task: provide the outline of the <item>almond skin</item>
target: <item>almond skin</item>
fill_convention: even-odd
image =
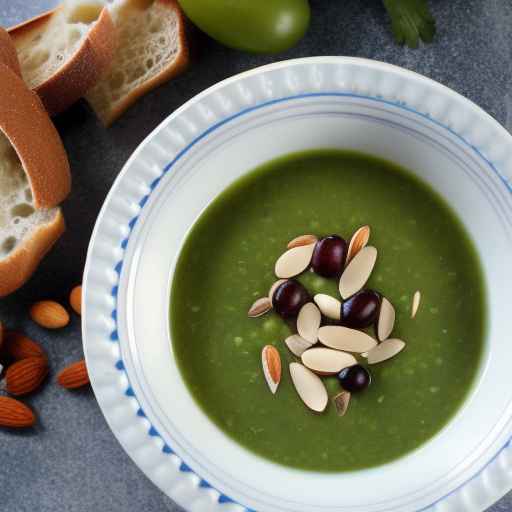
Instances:
[[[66,389],[73,389],[81,387],[86,385],[90,382],[86,366],[85,360],[80,360],[68,366],[59,373],[57,377],[57,381],[60,386]]]
[[[79,315],[81,315],[81,306],[82,290],[82,286],[80,285],[73,288],[70,293],[69,300],[70,305],[73,310]]]
[[[36,357],[30,357],[16,362],[7,368],[6,375],[6,389],[8,393],[14,396],[21,396],[35,391],[40,385],[48,373],[48,366],[46,358]]]
[[[302,235],[295,238],[288,243],[287,246],[288,249],[305,245],[309,245],[317,242],[318,238],[314,235],[313,235],[307,234],[309,235]]]
[[[48,329],[56,329],[64,327],[69,323],[69,315],[62,305],[54,301],[44,300],[34,304],[30,309],[30,316],[35,323]]]
[[[272,303],[268,297],[263,297],[256,300],[250,308],[248,312],[248,316],[253,318],[261,316],[266,313],[272,309]]]
[[[0,396],[0,426],[15,428],[24,428],[33,426],[36,420],[34,413],[30,408],[21,402],[13,398]]]
[[[12,359],[16,361],[32,357],[41,357],[46,359],[46,354],[42,347],[37,343],[23,334],[13,331],[9,331],[5,333],[4,353]]]
[[[281,361],[279,353],[275,347],[271,345],[266,345],[262,351],[262,364],[265,378],[272,393],[275,394],[281,379]]]
[[[367,245],[370,237],[370,227],[366,225],[359,228],[353,235],[350,242],[347,256],[346,261],[346,266],[350,262],[353,257],[363,248]]]

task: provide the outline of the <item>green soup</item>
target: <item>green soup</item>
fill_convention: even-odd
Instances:
[[[472,386],[480,364],[483,350],[486,310],[482,273],[477,254],[463,227],[447,204],[427,185],[408,172],[385,161],[359,153],[322,150],[289,155],[266,164],[236,181],[210,204],[190,231],[179,257],[173,282],[170,313],[173,346],[179,367],[193,397],[213,422],[240,444],[266,458],[285,465],[316,471],[344,471],[371,467],[391,461],[417,448],[440,430],[458,410]],[[258,318],[248,318],[247,311],[256,298],[266,295],[275,278],[273,272],[275,260],[283,253],[289,240],[301,234],[338,234],[349,240],[353,231],[365,223],[371,226],[371,244],[379,249],[377,263],[366,287],[379,291],[394,304],[398,318],[392,335],[407,342],[406,348],[394,358],[370,367],[373,382],[366,391],[353,395],[346,415],[340,418],[331,402],[323,414],[316,414],[307,409],[295,391],[287,366],[296,359],[283,342],[291,333],[290,327],[273,312]],[[273,344],[282,356],[283,376],[276,396],[270,393],[261,370],[261,350],[265,344]],[[327,293],[339,298],[337,282],[306,272],[298,278],[312,294]],[[411,320],[411,301],[416,289],[423,295],[417,316]],[[336,377],[323,379],[331,397],[341,390]]]

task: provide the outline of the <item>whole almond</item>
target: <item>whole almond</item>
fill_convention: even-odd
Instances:
[[[272,393],[275,394],[281,379],[281,361],[279,353],[275,347],[271,345],[265,345],[262,350],[262,365],[265,378]]]
[[[5,334],[5,341],[4,352],[11,358],[15,360],[20,360],[32,357],[39,357],[46,358],[46,354],[40,345],[23,334],[13,331],[7,331]]]
[[[15,428],[24,428],[33,426],[36,419],[32,410],[27,406],[21,402],[13,398],[0,396],[0,426]]]
[[[305,245],[309,245],[317,242],[318,238],[314,235],[309,234],[307,235],[302,235],[297,237],[293,239],[287,244],[287,248],[289,249]]]
[[[263,297],[258,299],[253,303],[248,312],[248,317],[258,317],[266,313],[272,309],[272,303],[268,297]]]
[[[48,366],[46,358],[38,357],[30,357],[16,362],[7,368],[5,379],[6,381],[6,389],[9,394],[16,396],[24,395],[35,391],[40,385],[48,373]]]
[[[67,389],[73,389],[81,387],[86,385],[90,382],[85,361],[86,360],[80,360],[68,366],[59,373],[57,377],[57,381],[60,386]]]
[[[50,329],[55,329],[65,327],[69,322],[69,315],[62,305],[54,301],[46,300],[45,300],[34,303],[30,309],[30,316],[34,322],[43,327]]]
[[[81,304],[82,290],[82,286],[80,285],[75,287],[71,290],[69,298],[69,302],[73,310],[79,315],[81,315]]]

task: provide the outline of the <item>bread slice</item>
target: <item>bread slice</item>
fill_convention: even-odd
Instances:
[[[64,231],[64,220],[60,208],[42,209],[35,209],[34,201],[31,188],[20,160],[6,137],[0,134],[0,297],[7,295],[21,286],[32,274],[41,260]]]
[[[17,57],[16,50],[9,35],[6,30],[0,27],[0,63],[4,64],[17,74],[19,76],[21,76],[21,71]]]
[[[108,9],[96,0],[80,1],[80,2],[68,0],[55,9],[14,27],[8,30],[15,45],[20,63],[23,77],[28,86],[37,92],[51,116],[64,110],[83,96],[88,89],[95,84],[111,63],[115,45],[115,30]]]
[[[58,205],[68,194],[70,190],[71,180],[68,160],[60,138],[37,95],[28,89],[21,78],[5,65],[0,63],[0,130],[13,146],[27,175],[32,192],[35,208],[49,208]]]
[[[112,5],[111,12],[117,32],[118,41],[111,68],[86,95],[86,99],[105,125],[109,125],[142,95],[182,72],[188,66],[189,56],[185,31],[185,18],[176,0],[122,0]]]
[[[23,80],[4,64],[0,63],[0,287],[0,297],[8,294],[20,287],[31,275],[40,261],[64,230],[64,220],[60,210],[57,206],[70,190],[69,166],[63,146],[55,129],[36,94],[27,88]]]

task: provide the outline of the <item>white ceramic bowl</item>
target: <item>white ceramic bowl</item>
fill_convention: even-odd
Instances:
[[[512,359],[510,347],[512,223],[512,140],[508,133],[477,106],[450,90],[422,76],[382,63],[350,58],[322,57],[278,63],[235,76],[201,93],[167,118],[137,149],[122,170],[103,207],[91,241],[85,275],[83,329],[86,358],[97,399],[116,437],[147,476],[187,510],[330,511],[480,511],[512,487],[512,451],[508,445],[512,432],[512,386],[508,385]],[[459,413],[436,437],[408,456],[378,468],[342,474],[323,474],[289,469],[260,458],[233,442],[211,422],[193,402],[174,360],[168,325],[170,286],[176,260],[187,231],[211,200],[236,178],[262,163],[292,151],[319,148],[350,148],[383,157],[414,171],[443,195],[462,219],[475,242],[483,264],[488,294],[490,323],[484,359],[477,385]]]

